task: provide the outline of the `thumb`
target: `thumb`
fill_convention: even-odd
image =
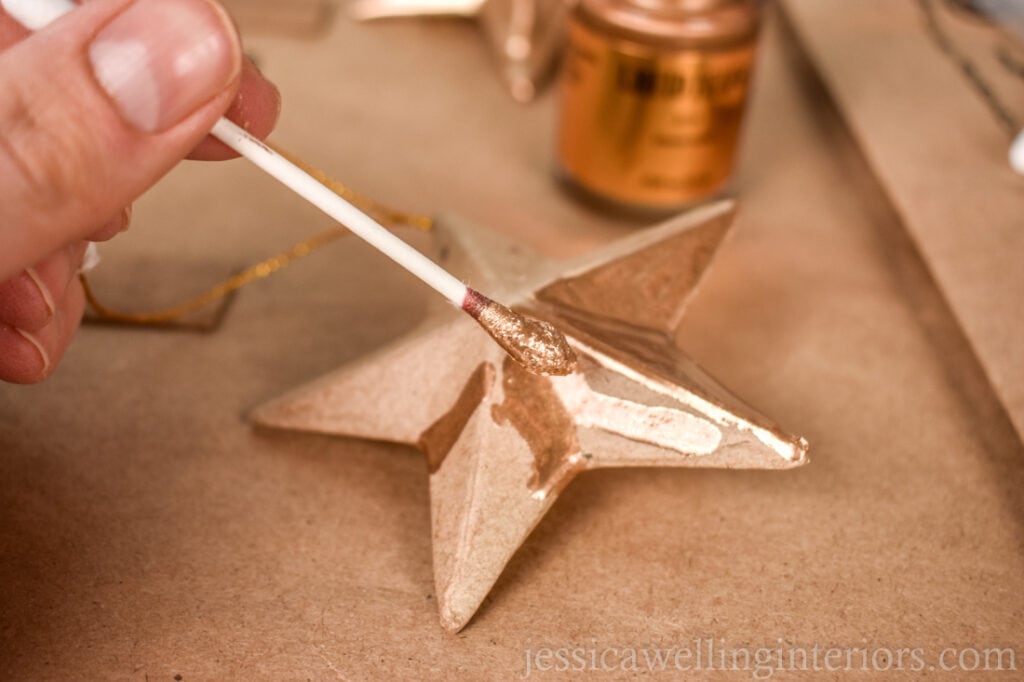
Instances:
[[[69,242],[93,232],[166,173],[201,140],[232,101],[241,69],[240,40],[225,12],[212,0],[92,0],[0,55],[0,181],[0,282]]]

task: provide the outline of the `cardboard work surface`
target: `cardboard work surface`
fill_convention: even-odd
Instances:
[[[955,4],[928,0],[892,3],[880,0],[852,3],[787,0],[787,12],[865,154],[971,342],[994,389],[1007,408],[1019,434],[1024,435],[1024,317],[1019,313],[1024,290],[1024,178],[1012,170],[1007,159],[1010,138],[1024,123],[1024,72],[1016,73],[997,62],[996,54],[1024,55],[1024,48],[977,19],[954,10]],[[966,67],[991,94],[990,105],[962,70]],[[1009,134],[1001,125],[997,111],[1015,118],[1018,129]],[[936,27],[929,31],[929,16]]]
[[[456,636],[441,631],[433,598],[426,463],[417,451],[383,444],[253,429],[243,418],[247,410],[382,344],[414,324],[431,292],[350,237],[240,292],[219,329],[207,334],[91,326],[83,329],[56,375],[42,386],[0,386],[0,670],[8,679],[488,679],[635,676],[735,679],[806,679],[934,676],[957,679],[942,666],[1024,668],[1024,449],[965,337],[792,36],[774,18],[762,49],[738,192],[741,216],[678,332],[680,346],[735,393],[811,443],[811,464],[793,471],[613,470],[586,473],[570,486],[513,559],[473,621]],[[505,93],[471,24],[415,22],[360,26],[340,18],[317,40],[251,35],[247,46],[285,93],[285,111],[276,139],[369,196],[409,211],[450,212],[560,258],[578,254],[636,229],[593,212],[563,194],[552,179],[553,93],[530,107],[517,106]],[[133,230],[107,247],[93,284],[108,303],[141,308],[175,300],[327,226],[327,220],[243,163],[183,165],[139,203]],[[758,670],[742,664],[767,649],[781,652]],[[672,652],[663,671],[648,659],[655,650]],[[401,233],[426,249],[429,237]]]

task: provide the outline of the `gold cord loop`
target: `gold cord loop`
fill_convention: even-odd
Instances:
[[[102,320],[122,324],[143,325],[161,325],[184,318],[221,299],[256,280],[267,277],[339,238],[349,233],[344,227],[334,227],[296,244],[286,251],[250,266],[241,272],[217,284],[198,295],[179,304],[159,310],[140,313],[130,313],[114,310],[102,304],[97,298],[85,274],[79,275],[85,294],[86,300],[96,317]],[[429,217],[409,214],[395,210],[361,195],[287,151],[275,145],[270,145],[273,149],[337,194],[366,212],[389,228],[399,225],[404,225],[430,231],[433,223]]]

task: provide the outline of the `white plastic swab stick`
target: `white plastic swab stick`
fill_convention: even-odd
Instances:
[[[221,118],[214,126],[212,134],[266,172],[359,236],[440,293],[458,307],[462,307],[467,293],[466,285],[418,251],[397,237],[370,217],[240,127],[225,118]]]
[[[246,131],[225,118],[221,118],[214,126],[212,134],[233,149],[386,255],[441,294],[457,307],[463,307],[467,292],[466,285],[425,256],[394,235],[369,216],[339,196]],[[0,4],[9,15],[30,30],[37,30],[77,7],[69,0],[0,0]]]

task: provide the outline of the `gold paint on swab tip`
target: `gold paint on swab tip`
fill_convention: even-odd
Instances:
[[[564,335],[549,323],[520,314],[468,287],[462,307],[506,352],[514,360],[530,372],[535,374],[564,376],[573,373],[577,366],[577,357]]]

